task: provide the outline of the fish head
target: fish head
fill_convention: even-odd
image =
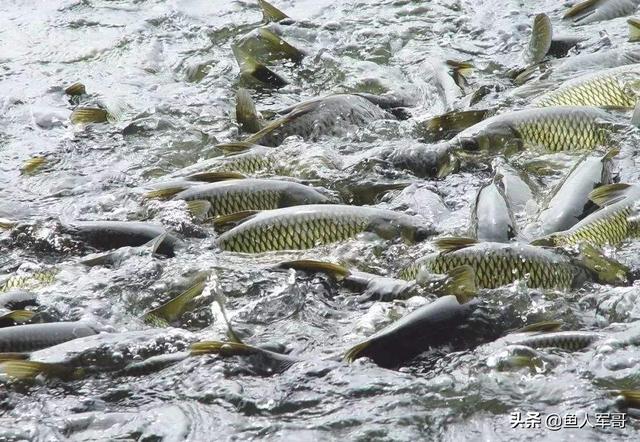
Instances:
[[[516,130],[504,122],[498,116],[487,119],[463,131],[452,140],[458,148],[466,152],[491,152],[489,153],[501,152],[515,148],[516,150],[520,149],[519,135]]]

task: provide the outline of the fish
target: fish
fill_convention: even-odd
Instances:
[[[621,183],[616,183],[598,187],[589,194],[589,199],[601,208],[583,219],[569,229],[551,234],[534,240],[532,244],[564,247],[584,243],[596,246],[608,245],[616,246],[628,239],[637,237],[640,233],[640,224],[638,216],[638,209],[640,194],[640,186]]]
[[[311,187],[288,181],[264,179],[243,179],[241,180],[230,180],[216,183],[193,186],[175,195],[174,199],[187,201],[193,213],[210,218],[227,215],[243,211],[254,210],[258,211],[299,205],[314,204],[327,204],[331,202],[331,198]],[[196,207],[203,201],[209,203],[203,208]]]
[[[460,159],[455,154],[451,145],[445,142],[432,145],[417,143],[399,148],[385,149],[379,155],[381,160],[389,162],[394,168],[408,170],[415,175],[419,177],[442,179],[458,170],[460,166]]]
[[[234,252],[251,253],[258,253],[281,250],[301,250],[345,240],[364,232],[373,232],[385,239],[402,238],[409,242],[419,242],[435,234],[435,228],[429,223],[408,215],[389,210],[358,206],[338,205],[318,205],[297,206],[260,212],[241,224],[224,233],[217,238],[216,243],[220,249]]]
[[[249,363],[259,369],[261,374],[266,374],[281,373],[302,360],[258,346],[254,346],[241,342],[207,341],[201,341],[191,344],[190,351],[191,356],[195,356],[216,354],[222,357],[226,357],[241,356],[249,359]]]
[[[194,340],[190,333],[183,330],[164,328],[111,333],[90,334],[79,336],[74,339],[62,341],[55,345],[40,349],[26,350],[31,352],[26,360],[11,360],[0,363],[0,371],[10,378],[21,380],[30,380],[41,374],[51,378],[72,379],[77,379],[96,372],[111,372],[124,369],[128,364],[132,363],[137,359],[174,351],[179,351],[187,347]]]
[[[589,198],[590,193],[596,188],[610,183],[612,179],[612,159],[619,153],[619,149],[612,149],[605,154],[596,156],[586,155],[581,158],[567,175],[551,192],[548,201],[538,216],[536,222],[529,230],[539,231],[541,235],[548,235],[555,232],[567,230],[594,211],[597,207]]]
[[[625,16],[629,15],[634,13],[640,4],[640,0],[584,0],[574,5],[562,15],[564,20],[572,20],[575,25],[583,25]]]
[[[468,319],[478,307],[479,301],[473,300],[462,304],[454,295],[448,295],[422,306],[350,348],[346,352],[344,356],[345,361],[352,362],[360,358],[366,357],[373,360],[377,365],[387,368],[395,368],[408,361],[428,349],[442,346],[454,342],[460,329],[467,324]]]
[[[24,309],[29,306],[38,306],[37,298],[36,294],[28,291],[22,290],[12,290],[4,293],[0,293],[0,308],[15,309]]]
[[[33,289],[42,286],[51,284],[59,272],[59,269],[52,267],[47,269],[24,275],[11,275],[0,280],[0,293],[9,291],[13,289]]]
[[[9,230],[13,228],[13,227],[17,225],[17,222],[15,221],[10,220],[6,218],[0,218],[0,230]]]
[[[94,335],[100,332],[102,328],[98,324],[87,321],[77,321],[75,322],[61,322],[19,325],[0,329],[0,352],[29,352],[49,347],[78,338]]]
[[[351,126],[364,126],[376,120],[397,120],[395,116],[378,105],[387,103],[378,100],[374,102],[372,96],[361,94],[337,94],[322,98],[318,98],[304,102],[286,110],[286,114],[269,123],[259,131],[245,139],[244,142],[273,147],[280,145],[287,137],[295,135],[299,136],[306,140],[316,140],[322,136],[343,134]]]
[[[86,89],[85,85],[79,82],[76,82],[65,88],[64,91],[65,94],[71,96],[80,96],[86,94]]]
[[[565,82],[556,89],[541,96],[532,102],[532,106],[540,107],[559,106],[592,106],[611,107],[632,109],[640,97],[640,64],[630,64],[583,75]]]
[[[499,152],[508,153],[526,148],[541,148],[551,152],[581,150],[592,150],[609,142],[612,134],[618,129],[615,118],[602,109],[585,106],[559,106],[545,108],[527,109],[500,114],[489,118],[461,132],[450,141],[455,148],[467,152]]]
[[[501,177],[498,175],[493,178],[491,182],[480,188],[476,197],[472,211],[471,228],[474,237],[481,241],[500,242],[508,242],[516,237],[516,223],[510,206],[500,182]]]
[[[335,263],[312,260],[298,260],[279,263],[275,268],[280,269],[293,269],[306,272],[322,272],[338,281],[350,290],[357,291],[363,293],[357,301],[390,301],[398,299],[406,299],[420,294],[416,287],[425,287],[429,292],[440,296],[454,294],[459,297],[463,296],[469,298],[473,297],[477,291],[475,284],[475,276],[471,267],[465,266],[455,269],[445,275],[421,274],[417,275],[416,281],[407,281],[394,278],[381,276],[353,269],[349,269],[341,265]]]
[[[442,274],[464,265],[471,266],[475,274],[477,287],[492,289],[511,284],[522,279],[529,288],[540,288],[565,290],[582,286],[587,280],[619,285],[627,283],[630,271],[626,267],[601,255],[597,250],[587,248],[577,257],[571,256],[559,250],[553,250],[522,243],[503,243],[481,242],[468,238],[441,238],[435,241],[439,252],[426,256],[400,271],[400,278],[409,280],[414,279],[422,269],[432,273]]]
[[[136,247],[141,246],[166,233],[163,241],[157,248],[157,253],[170,257],[175,256],[175,250],[183,247],[183,242],[172,234],[168,233],[162,225],[144,222],[124,221],[71,221],[62,223],[63,232],[79,238],[87,242],[93,247],[104,250],[117,249],[123,247]]]

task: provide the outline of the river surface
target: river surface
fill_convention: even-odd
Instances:
[[[76,381],[39,380],[29,385],[0,384],[0,440],[195,440],[383,440],[639,440],[640,423],[629,419],[625,429],[579,429],[511,428],[512,412],[585,416],[616,411],[609,389],[640,389],[640,348],[594,349],[578,353],[548,352],[558,357],[542,368],[499,371],[487,365],[490,352],[481,348],[440,354],[435,361],[425,358],[398,370],[385,370],[364,359],[348,365],[338,358],[347,348],[426,300],[361,304],[353,294],[326,277],[269,271],[274,262],[301,257],[338,261],[386,276],[433,249],[429,243],[410,247],[366,235],[350,241],[301,253],[274,253],[251,257],[216,251],[213,229],[193,223],[182,202],[147,201],[143,196],[148,181],[217,154],[214,145],[242,138],[235,121],[235,91],[243,84],[229,45],[263,23],[257,2],[212,0],[46,1],[0,1],[0,216],[27,223],[20,234],[1,233],[0,273],[25,273],[55,265],[62,268],[54,284],[38,289],[41,314],[51,320],[94,319],[118,332],[146,329],[139,315],[160,303],[185,276],[204,270],[214,272],[206,291],[224,294],[231,323],[249,344],[280,343],[305,361],[278,375],[246,369],[242,358],[195,357],[146,376],[95,375]],[[324,187],[347,203],[370,204],[421,216],[447,234],[466,234],[476,191],[490,179],[490,172],[476,167],[436,182],[360,161],[381,146],[409,146],[416,141],[417,122],[463,105],[448,102],[424,64],[425,60],[467,60],[476,65],[467,92],[484,87],[488,92],[475,107],[522,106],[515,100],[505,101],[514,85],[505,73],[520,64],[534,14],[547,12],[557,33],[583,38],[573,53],[628,47],[626,17],[576,28],[560,20],[570,2],[489,0],[382,1],[283,0],[276,4],[299,23],[270,26],[308,54],[300,66],[280,62],[273,68],[291,83],[280,90],[250,89],[260,110],[280,109],[308,98],[344,91],[397,92],[418,100],[407,121],[382,121],[310,144],[294,137],[278,148],[280,167],[292,179]],[[568,330],[592,330],[640,320],[639,288],[590,285],[572,292],[545,292],[516,285],[482,294],[528,321],[560,318]],[[148,220],[161,223],[186,237],[189,247],[171,259],[132,256],[119,266],[87,268],[74,264],[87,250],[61,240],[56,222],[72,220]],[[174,324],[175,345],[167,344],[167,351],[181,350],[189,340],[225,338],[226,327],[215,304],[204,301]],[[100,100],[120,115],[114,123],[78,127],[68,123],[74,106],[62,90],[77,80],[87,85],[85,104]],[[520,163],[548,161],[535,199],[564,175],[577,155],[519,156]],[[622,153],[616,164],[621,181],[638,182],[637,135],[630,134],[621,141]],[[636,269],[640,264],[638,243],[631,242],[609,254]],[[47,158],[46,165],[30,174],[20,170],[25,161],[36,156]],[[369,193],[372,184],[407,183],[405,190]],[[360,185],[344,190],[333,184],[353,176]],[[520,213],[519,222],[524,225],[528,213]]]

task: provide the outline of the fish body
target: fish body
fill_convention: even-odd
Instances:
[[[170,178],[186,178],[192,175],[204,172],[234,172],[249,175],[254,175],[262,171],[271,169],[274,164],[274,149],[263,146],[255,145],[243,151],[227,153],[223,155],[207,159],[181,169],[174,172],[169,175]]]
[[[499,184],[507,202],[515,213],[523,212],[528,202],[534,198],[535,186],[522,170],[518,170],[509,164],[503,158],[499,158],[493,161],[492,165],[495,175],[495,179]]]
[[[156,249],[158,253],[171,257],[175,255],[175,250],[183,245],[181,240],[168,233],[162,225],[143,222],[123,221],[73,221],[63,225],[65,232],[80,238],[96,248],[104,250],[109,250],[124,247],[136,247],[141,246],[162,235],[167,234],[160,245]]]
[[[338,94],[305,102],[288,109],[288,113],[270,123],[261,130],[247,138],[245,142],[254,143],[266,146],[278,146],[289,136],[299,136],[306,140],[315,140],[325,135],[338,135],[343,133],[350,127],[356,126],[361,127],[380,119],[396,119],[393,115],[380,107],[370,99],[358,94]]]
[[[478,305],[478,301],[474,300],[464,304],[460,304],[454,295],[450,295],[439,298],[433,302],[417,309],[374,334],[350,349],[345,356],[346,361],[351,361],[363,357],[368,357],[380,366],[389,368],[396,367],[429,349],[450,343],[455,340],[458,328],[464,325]]]
[[[640,0],[585,0],[577,3],[566,12],[563,19],[571,19],[574,23],[579,25],[588,24],[620,17],[626,16],[634,13],[640,4]]]
[[[558,232],[536,241],[540,244],[549,244],[559,246],[569,246],[581,243],[587,243],[595,246],[610,245],[617,245],[627,239],[637,237],[640,233],[640,220],[638,216],[640,208],[640,186],[636,185],[613,184],[609,186],[602,186],[592,192],[591,199],[602,208],[586,217],[569,229],[564,231]],[[602,193],[609,193],[603,201],[598,201],[598,198],[593,198],[594,193],[598,194],[598,190]]]
[[[562,181],[552,192],[551,197],[538,217],[537,224],[542,234],[547,235],[552,233],[569,229],[594,210],[596,206],[589,198],[590,193],[596,188],[611,181],[611,158],[618,152],[615,150],[603,156],[589,156],[583,157]]]
[[[373,232],[386,239],[402,237],[409,241],[415,242],[423,240],[434,233],[433,226],[408,215],[388,210],[359,206],[337,205],[306,205],[272,210],[259,213],[243,223],[219,236],[216,242],[221,249],[235,252],[254,253],[281,250],[300,250],[345,240],[364,232]]]
[[[207,216],[212,217],[225,215],[250,210],[266,210],[297,205],[331,203],[329,198],[311,187],[288,181],[260,179],[241,179],[194,186],[177,194],[174,199],[190,201],[197,200],[205,200],[211,204]]]
[[[516,236],[516,224],[511,209],[499,182],[492,180],[492,182],[484,186],[480,189],[476,198],[472,214],[472,230],[476,238],[483,241],[502,242],[507,242]]]
[[[0,329],[0,352],[28,352],[52,346],[78,338],[97,334],[100,330],[98,325],[90,322],[82,321],[75,322],[64,322],[21,325]]]
[[[429,145],[420,143],[384,151],[381,154],[382,159],[390,162],[396,168],[409,170],[418,177],[443,178],[457,170],[459,166],[459,160],[454,154],[450,144],[445,142],[434,145]]]
[[[455,146],[469,152],[484,151],[492,152],[499,151],[518,151],[524,148],[542,148],[549,151],[591,150],[608,142],[611,133],[616,127],[613,117],[599,108],[583,106],[561,106],[555,107],[522,110],[497,115],[489,118],[461,132],[450,141]]]
[[[560,331],[562,332],[542,333],[519,333],[507,336],[499,341],[509,345],[521,345],[536,349],[545,348],[559,348],[570,351],[579,351],[589,346],[604,337],[602,333],[583,331]]]
[[[581,285],[591,277],[589,271],[580,265],[571,257],[546,249],[525,244],[515,243],[508,244],[484,242],[475,244],[449,251],[445,251],[429,255],[403,270],[400,275],[404,279],[414,279],[421,269],[434,273],[444,274],[459,266],[468,265],[474,269],[476,277],[476,283],[479,288],[495,288],[507,285],[519,280],[526,280],[527,287],[536,288],[545,288],[568,289]]]
[[[587,74],[565,82],[555,90],[547,93],[533,101],[533,105],[538,107],[559,106],[593,106],[633,108],[640,97],[640,64],[632,64]]]

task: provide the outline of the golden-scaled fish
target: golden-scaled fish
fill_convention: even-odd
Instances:
[[[421,269],[434,273],[446,273],[457,267],[468,265],[474,269],[478,288],[498,288],[522,279],[529,288],[569,289],[580,286],[590,280],[614,284],[627,283],[628,269],[598,253],[595,249],[589,248],[581,251],[580,257],[573,257],[561,252],[519,243],[504,244],[487,242],[481,243],[468,238],[441,238],[435,242],[441,251],[425,257],[403,270],[400,275],[404,279],[414,279]]]
[[[597,106],[608,107],[633,108],[640,97],[640,64],[631,64],[584,75],[565,82],[555,90],[549,92],[534,100],[532,104],[539,107],[558,106]]]
[[[306,205],[260,212],[241,224],[219,236],[216,242],[221,249],[235,252],[254,253],[281,250],[300,250],[345,240],[364,232],[373,232],[385,239],[402,238],[409,242],[418,242],[426,239],[435,234],[433,225],[416,217],[393,211],[369,207],[341,205]]]
[[[527,148],[541,148],[551,151],[592,150],[598,146],[606,145],[610,139],[611,135],[619,127],[612,115],[597,107],[577,106],[561,106],[544,108],[528,109],[500,114],[489,118],[463,131],[450,141],[453,145],[465,151],[509,152],[517,151]]]
[[[211,218],[249,210],[259,211],[308,204],[323,204],[332,202],[330,198],[311,187],[289,181],[260,179],[240,179],[193,186],[175,195],[174,199],[187,201],[194,214]],[[202,209],[197,208],[201,205]],[[208,204],[199,204],[204,202]]]
[[[532,244],[563,246],[585,243],[597,246],[608,244],[617,245],[625,240],[637,237],[640,233],[640,220],[639,216],[640,196],[640,186],[618,183],[598,187],[589,194],[589,199],[602,208],[576,223],[572,228],[535,240]]]

